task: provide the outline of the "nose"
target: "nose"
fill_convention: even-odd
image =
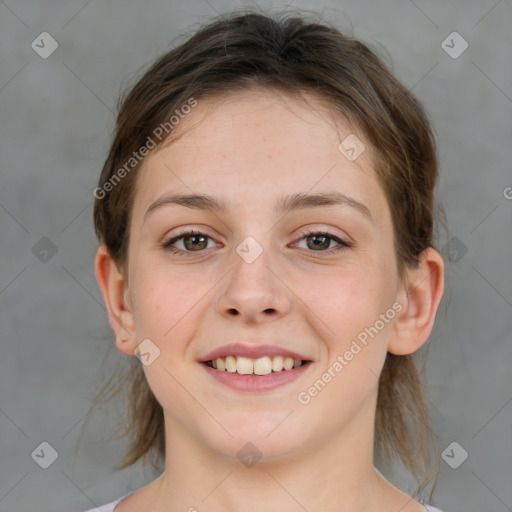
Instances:
[[[254,261],[246,260],[237,253],[234,254],[233,267],[219,290],[216,303],[217,310],[222,316],[232,319],[237,316],[241,322],[256,324],[274,321],[287,315],[291,308],[291,292],[285,283],[286,277],[283,270],[278,267],[274,259],[272,262],[268,250],[264,250]]]

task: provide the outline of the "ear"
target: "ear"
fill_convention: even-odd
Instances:
[[[407,289],[402,288],[397,299],[405,307],[396,318],[393,332],[388,347],[388,352],[397,355],[411,354],[416,351],[426,342],[432,331],[437,310],[444,292],[444,263],[441,254],[433,248],[428,248],[421,253],[418,267],[407,269]]]
[[[95,274],[104,299],[109,317],[110,324],[115,334],[116,340],[116,344],[119,350],[129,355],[133,354],[138,345],[133,312],[127,281],[108,251],[107,247],[103,245],[98,248],[96,253],[95,266]]]

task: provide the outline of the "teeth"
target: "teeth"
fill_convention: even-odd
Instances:
[[[283,370],[283,361],[284,361],[282,356],[276,356],[273,358],[272,365],[272,370],[276,372],[279,371]]]
[[[231,373],[237,373],[243,375],[267,375],[271,373],[300,367],[304,363],[299,359],[294,359],[290,357],[276,356],[272,357],[266,356],[255,359],[239,356],[228,356],[224,358],[217,358],[209,362],[210,366],[220,371],[227,371]]]
[[[237,371],[236,359],[232,356],[227,356],[226,359],[226,370],[231,373],[233,373]],[[223,359],[221,358],[220,358],[216,360],[218,361],[219,359]]]
[[[294,363],[294,359],[288,357],[284,359],[284,361],[283,365],[285,370],[291,370],[293,367]]]
[[[272,371],[272,363],[270,357],[264,356],[266,357],[259,358],[255,360],[254,365],[254,373],[257,375],[266,375],[271,373]]]
[[[245,357],[239,357],[241,356],[237,357],[236,366],[237,371],[239,374],[243,374],[247,375],[252,374],[254,369],[254,365],[253,360]]]

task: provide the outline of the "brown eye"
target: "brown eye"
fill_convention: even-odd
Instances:
[[[306,237],[307,243],[308,248],[316,250],[319,249],[328,249],[330,244],[331,238],[327,236],[321,235],[311,235]]]
[[[306,249],[318,252],[332,252],[346,248],[351,247],[351,244],[332,234],[321,232],[305,232],[299,241],[306,240]],[[330,243],[334,241],[337,245],[332,248]]]
[[[189,231],[174,237],[163,243],[163,248],[171,250],[171,252],[179,254],[184,254],[192,252],[200,252],[200,251],[208,248],[208,241],[212,239],[208,236],[198,231]],[[174,244],[179,244],[182,246],[174,247]]]
[[[208,245],[207,241],[208,237],[201,235],[190,235],[183,237],[183,243],[186,249],[189,250],[204,249]]]

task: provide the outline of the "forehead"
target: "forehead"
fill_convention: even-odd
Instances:
[[[306,93],[301,97],[270,90],[250,90],[226,96],[214,96],[198,100],[197,106],[182,119],[166,143],[146,157],[140,170],[134,208],[141,211],[133,214],[143,214],[142,209],[165,192],[205,193],[226,199],[230,203],[247,206],[247,200],[262,207],[265,201],[273,196],[293,193],[335,191],[347,193],[375,209],[385,207],[383,195],[374,172],[371,148],[366,144],[363,152],[354,160],[349,160],[339,147],[343,140],[364,140],[362,135],[352,127],[323,100],[315,95]]]
[[[228,147],[232,155],[236,155],[238,147],[249,153],[253,144],[260,149],[264,144],[268,149],[293,149],[297,154],[312,153],[315,148],[319,151],[325,151],[328,145],[336,149],[342,139],[351,134],[356,134],[363,138],[355,127],[351,127],[345,119],[334,111],[333,105],[313,92],[290,93],[273,89],[256,88],[228,94],[217,94],[200,99],[197,106],[180,122],[160,148],[153,152],[155,156],[171,144],[176,147],[194,146],[196,150],[207,149],[208,151]],[[311,142],[305,147],[296,144],[307,138]],[[371,148],[367,149],[365,157],[370,157]]]

